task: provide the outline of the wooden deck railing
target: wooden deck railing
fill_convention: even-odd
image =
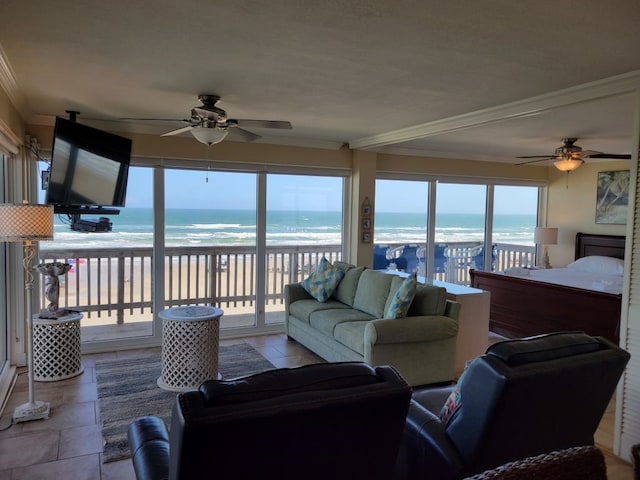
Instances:
[[[115,323],[122,324],[128,315],[152,314],[152,248],[117,248],[112,249],[49,249],[40,251],[39,262],[64,261],[74,264],[72,270],[61,279],[59,307],[81,309],[87,318],[113,317]],[[169,247],[165,249],[165,308],[181,305],[210,304],[229,309],[254,305],[256,292],[256,252],[252,247]],[[308,246],[267,246],[266,303],[272,305],[283,304],[284,285],[300,281],[317,265],[323,256],[332,262],[341,259],[341,247],[337,245],[312,245]],[[473,253],[468,244],[451,244],[446,271],[436,272],[435,279],[468,285],[468,269],[482,266],[469,263]],[[534,247],[496,243],[494,270],[503,270],[510,266],[533,265]],[[42,309],[45,301],[41,294]]]

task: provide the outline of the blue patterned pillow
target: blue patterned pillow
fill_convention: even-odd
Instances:
[[[301,282],[302,287],[319,302],[326,302],[336,289],[339,283],[345,274],[344,270],[335,267],[323,256],[316,270],[307,278]]]
[[[413,273],[404,280],[394,295],[394,296],[385,313],[384,318],[391,319],[401,318],[406,316],[412,301],[416,293],[417,283],[416,273]]]

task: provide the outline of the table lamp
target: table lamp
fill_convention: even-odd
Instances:
[[[23,264],[25,271],[25,285],[27,340],[27,358],[29,399],[27,403],[18,406],[14,411],[13,423],[49,418],[49,403],[34,400],[33,345],[32,291],[34,280],[31,263],[35,255],[35,247],[34,242],[42,240],[49,240],[53,238],[53,207],[48,205],[32,205],[25,202],[21,205],[5,204],[0,204],[0,242],[22,242],[24,246]]]
[[[557,244],[558,228],[544,227],[536,227],[534,234],[534,243],[538,245],[544,245],[543,268],[548,269],[552,268],[549,260],[548,249],[548,245],[553,245]]]

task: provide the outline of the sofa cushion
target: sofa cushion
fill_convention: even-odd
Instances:
[[[289,314],[309,324],[310,315],[314,312],[321,310],[350,309],[347,306],[335,300],[331,300],[322,303],[317,301],[314,299],[304,299],[293,302],[289,306]]]
[[[369,321],[352,321],[348,322],[344,322],[336,325],[334,331],[334,339],[349,348],[364,356],[364,340],[365,336],[364,331]]]
[[[335,299],[353,308],[358,283],[361,275],[366,268],[363,266],[360,267],[353,267],[347,270],[344,276],[338,285],[334,294]]]
[[[322,310],[311,313],[309,323],[313,328],[326,335],[334,338],[334,330],[335,326],[344,322],[363,321],[368,321],[376,318],[364,312],[355,309],[343,308],[344,309]]]
[[[333,293],[341,280],[345,274],[344,270],[335,267],[323,256],[317,268],[311,275],[300,283],[307,292],[320,302],[326,302]]]
[[[417,284],[416,274],[414,273],[408,277],[404,278],[396,288],[393,287],[398,283],[395,278],[391,285],[390,294],[385,309],[384,318],[393,319],[405,317],[409,309],[411,303],[415,295]]]
[[[365,269],[361,274],[356,291],[353,307],[369,314],[376,318],[382,318],[384,314],[384,310],[390,290],[391,282],[394,277],[383,272],[369,269]]]
[[[438,316],[444,315],[446,307],[447,293],[445,288],[437,286],[425,284],[419,284],[416,289],[416,293],[406,316],[440,315]]]

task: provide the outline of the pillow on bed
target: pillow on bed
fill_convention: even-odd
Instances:
[[[567,268],[578,271],[582,271],[592,273],[599,273],[609,275],[623,275],[624,271],[623,269],[624,261],[621,259],[603,256],[588,256],[579,259],[567,265]]]

